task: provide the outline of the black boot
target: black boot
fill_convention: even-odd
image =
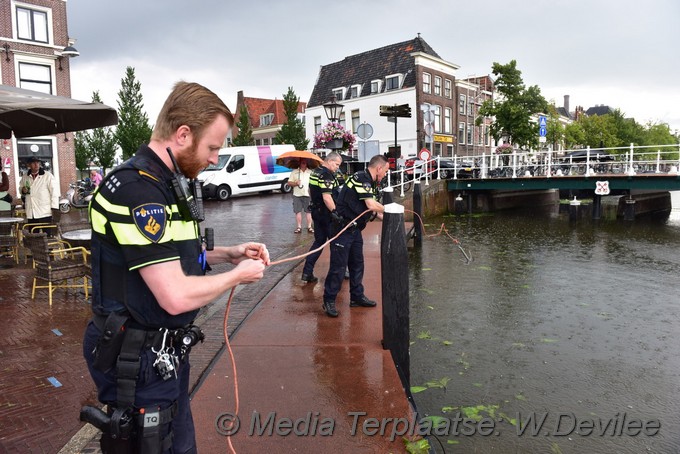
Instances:
[[[337,310],[336,311],[336,306],[335,301],[324,301],[323,304],[323,308],[327,315],[331,317],[337,317],[339,314]]]

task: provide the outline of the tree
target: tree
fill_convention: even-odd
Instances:
[[[92,162],[105,169],[113,167],[115,154],[117,147],[116,139],[113,132],[110,127],[104,127],[86,131],[81,131],[76,133],[75,138],[75,150],[76,166],[81,172],[86,170]],[[102,101],[98,91],[94,91],[92,97],[92,103],[101,103]]]
[[[127,159],[135,154],[140,145],[144,143],[148,143],[151,137],[152,129],[149,125],[148,116],[143,110],[143,103],[141,91],[141,84],[135,80],[135,72],[133,67],[128,66],[126,69],[126,75],[121,81],[121,89],[118,93],[118,114],[119,120],[115,135],[115,139],[122,150],[123,159]]]
[[[298,111],[299,99],[294,92],[292,87],[288,87],[288,92],[284,95],[283,102],[284,110],[287,120],[275,137],[276,143],[283,144],[293,144],[297,150],[306,150],[310,141],[306,137],[305,127],[302,121],[297,115]]]
[[[578,121],[567,125],[565,128],[564,138],[565,142],[565,148],[570,149],[577,148],[581,148],[585,142],[585,134],[580,122]]]
[[[234,146],[241,146],[254,145],[254,140],[252,136],[252,129],[247,108],[244,103],[241,107],[239,114],[239,119],[236,125],[238,129],[238,134],[233,140]]]
[[[511,60],[508,64],[504,65],[494,62],[492,71],[497,77],[495,84],[500,99],[485,101],[479,110],[479,116],[494,117],[490,130],[493,137],[498,141],[503,137],[507,138],[510,142],[524,148],[536,148],[538,144],[537,124],[531,121],[531,116],[540,113],[546,112],[548,108],[548,103],[542,95],[538,86],[525,87],[520,72],[516,67],[516,60]]]
[[[551,104],[548,109],[546,143],[549,143],[553,145],[553,149],[558,149],[558,146],[563,143],[565,136],[565,126],[560,122],[558,113],[554,104]]]

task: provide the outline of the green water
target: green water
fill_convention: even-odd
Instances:
[[[430,220],[425,233],[435,233],[443,222],[452,236],[457,237],[474,260],[468,264],[452,240],[442,235],[424,239],[422,251],[410,251],[411,335],[411,385],[416,387],[414,397],[421,417],[428,415],[443,424],[437,437],[429,440],[438,453],[680,453],[680,428],[676,418],[680,407],[680,362],[677,349],[680,326],[680,222],[669,219],[570,223],[565,214],[516,213],[481,216],[453,216]],[[458,415],[471,421],[486,418],[494,423],[490,435],[481,435],[479,428],[456,432],[450,423]],[[535,421],[544,418],[543,425],[519,433],[533,415]]]

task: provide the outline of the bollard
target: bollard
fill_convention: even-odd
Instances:
[[[420,221],[422,218],[422,192],[419,179],[414,181],[413,198],[413,211],[419,216],[414,216],[413,223],[414,221],[414,247],[422,247],[422,235],[423,237],[422,226]]]
[[[602,196],[598,194],[595,194],[593,198],[592,217],[593,220],[599,220],[601,217],[602,210],[601,206],[601,202]]]
[[[624,208],[624,220],[629,221],[633,221],[635,218],[635,205],[636,201],[633,199],[626,199],[625,202],[626,204]]]
[[[581,202],[576,199],[575,195],[574,198],[571,202],[570,200],[569,215],[569,219],[570,221],[574,221],[578,220],[579,213],[580,207]]]
[[[394,362],[403,384],[406,389],[410,388],[410,365],[409,350],[410,340],[409,293],[409,279],[408,256],[405,234],[404,219],[404,206],[395,203],[386,205],[383,219],[381,241],[382,312],[383,336],[382,344],[384,349],[389,349]]]
[[[382,190],[382,204],[385,205],[392,203],[393,203],[393,191],[394,191],[393,187],[389,186]]]

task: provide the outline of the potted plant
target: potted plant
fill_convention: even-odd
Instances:
[[[339,122],[328,122],[314,137],[314,148],[326,148],[345,151],[352,148],[356,140],[353,134],[345,129]]]

